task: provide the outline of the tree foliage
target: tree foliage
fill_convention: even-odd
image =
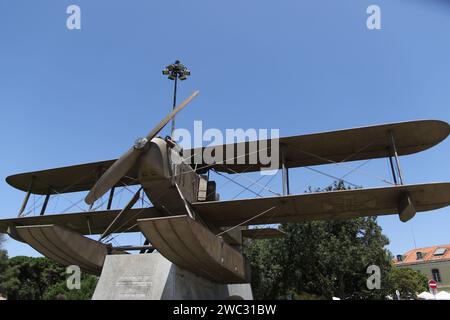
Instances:
[[[4,282],[2,285],[7,295],[8,299],[19,300],[42,299],[45,291],[49,286],[64,279],[65,277],[65,268],[57,264],[46,258],[37,258],[20,256],[9,259],[8,264],[8,268],[4,275]]]
[[[67,279],[66,268],[54,262],[47,258],[41,257],[36,258],[32,257],[19,256],[8,259],[5,251],[0,251],[0,293],[4,296],[11,300],[29,300],[56,299],[58,294],[63,294],[66,299],[90,299],[96,286],[97,278],[89,275],[83,275],[81,281],[81,290],[76,289],[72,290],[67,289],[66,280]]]
[[[415,297],[417,293],[420,293],[427,290],[428,284],[428,279],[426,275],[410,268],[393,268],[388,277],[388,282],[390,286],[390,291],[395,293],[395,290],[399,290],[402,299],[411,299]]]
[[[91,275],[87,275],[83,274],[80,284],[80,289],[68,289],[67,285],[65,280],[57,283],[47,289],[42,299],[49,300],[56,300],[61,298],[59,297],[64,297],[65,300],[90,300],[94,292],[98,281],[97,277]]]
[[[8,268],[8,256],[6,251],[0,249],[0,295],[2,296],[6,296],[6,290],[3,286],[6,280],[5,278],[5,274]]]

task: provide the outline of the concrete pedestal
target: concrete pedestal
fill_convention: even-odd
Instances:
[[[209,300],[224,299],[238,299],[253,300],[250,284],[234,284],[228,285],[214,283],[210,281],[178,267],[158,253],[152,253],[148,254],[122,255],[107,255],[100,278],[92,299],[97,300],[178,300],[188,300],[205,299]]]

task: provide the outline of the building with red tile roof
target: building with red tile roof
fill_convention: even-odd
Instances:
[[[439,245],[430,247],[413,249],[402,255],[397,255],[396,259],[394,259],[394,265],[399,268],[406,267],[416,270],[426,275],[430,279],[435,280],[438,284],[438,290],[450,291],[450,244],[445,245]]]

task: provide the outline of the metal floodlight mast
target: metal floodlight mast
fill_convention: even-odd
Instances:
[[[186,80],[188,76],[192,75],[191,74],[190,70],[189,70],[178,60],[176,60],[174,64],[168,65],[162,72],[162,74],[168,76],[168,80],[169,79],[174,81],[173,107],[174,110],[176,106],[176,97],[177,91],[178,79],[182,81]],[[171,137],[173,137],[173,135],[175,128],[175,116],[172,120],[171,127]]]

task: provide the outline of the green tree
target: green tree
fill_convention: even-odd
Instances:
[[[97,277],[91,275],[87,275],[83,274],[80,284],[80,289],[68,289],[67,285],[65,280],[58,283],[48,288],[44,294],[43,299],[48,300],[55,300],[62,295],[67,300],[90,300],[92,297],[96,287],[98,281]]]
[[[12,300],[29,300],[42,299],[43,296],[46,289],[50,286],[65,279],[65,268],[53,262],[47,258],[36,258],[21,256],[20,256],[9,259],[7,268],[3,276],[2,286],[8,298]]]
[[[47,258],[41,257],[37,258],[21,256],[15,257],[8,259],[7,251],[1,250],[1,246],[4,239],[0,233],[0,295],[5,296],[11,300],[23,300],[56,299],[58,294],[63,294],[66,299],[75,300],[83,300],[91,298],[97,283],[97,277],[89,275],[82,275],[80,290],[68,290],[66,283],[67,276],[66,268],[54,262]]]
[[[388,276],[389,290],[392,294],[397,290],[399,290],[402,299],[411,299],[415,298],[417,294],[427,290],[427,286],[428,280],[427,276],[417,271],[410,268],[395,268],[394,266]]]
[[[0,250],[0,279],[1,279],[5,272],[8,267],[8,258],[7,251],[5,250]],[[1,283],[0,281],[0,285],[1,287]]]
[[[333,296],[355,299],[367,298],[378,299],[383,298],[388,292],[389,286],[385,285],[379,290],[368,290],[366,283],[368,277],[367,266],[376,265],[381,268],[381,279],[387,279],[391,266],[392,255],[384,248],[389,242],[387,237],[382,234],[381,228],[377,223],[376,217],[361,217],[348,220],[311,221],[299,223],[288,223],[280,225],[280,229],[286,233],[285,237],[278,239],[254,241],[246,248],[246,254],[252,265],[252,283],[255,297],[264,299],[293,298],[324,298],[329,299]],[[331,187],[320,191],[341,190],[346,188],[342,182],[338,182]]]
[[[8,267],[8,256],[6,250],[1,250],[0,248],[0,295],[2,296],[6,296],[6,289],[4,286],[6,279],[7,278],[5,278]]]
[[[41,257],[37,258],[21,256],[8,259],[4,272],[0,273],[0,292],[11,300],[29,300],[56,299],[59,293],[64,295],[66,300],[83,300],[91,298],[96,286],[97,281],[97,277],[89,275],[82,274],[81,285],[81,289],[68,290],[66,282],[67,279],[66,268],[54,262],[47,258]],[[0,264],[0,270],[1,272],[1,262]]]
[[[8,258],[7,251],[2,249],[3,247],[4,239],[4,235],[0,233],[0,295],[5,296],[6,296],[6,291],[4,287],[5,275],[6,272],[8,268]]]

